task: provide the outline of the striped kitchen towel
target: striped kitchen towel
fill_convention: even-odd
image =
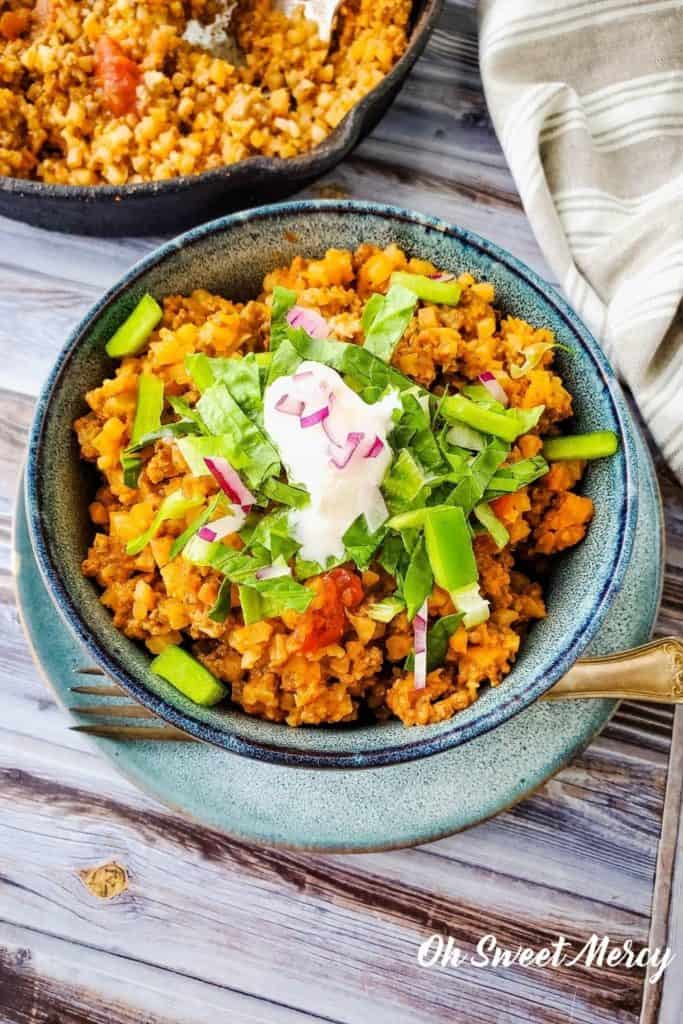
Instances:
[[[592,329],[633,394],[662,451],[683,483],[683,140],[683,0],[481,0],[480,60],[486,97],[494,124],[539,244],[572,305]]]

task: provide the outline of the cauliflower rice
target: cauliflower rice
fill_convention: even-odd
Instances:
[[[475,536],[474,547],[482,595],[490,602],[490,619],[468,631],[461,624],[450,638],[444,663],[428,675],[425,689],[415,689],[413,674],[403,663],[413,649],[413,633],[404,611],[387,624],[372,620],[367,609],[394,589],[394,579],[376,563],[362,572],[349,564],[339,587],[331,585],[328,572],[306,582],[315,596],[309,608],[245,626],[235,586],[225,622],[208,617],[222,581],[214,569],[169,556],[173,542],[200,510],[164,524],[156,537],[136,557],[126,554],[125,544],[148,527],[164,496],[179,488],[188,496],[208,498],[219,490],[213,476],[193,476],[173,439],[157,440],[134,488],[124,485],[120,457],[130,439],[139,374],[155,375],[163,381],[166,396],[182,396],[193,405],[199,394],[184,364],[188,353],[235,357],[268,349],[272,290],[279,285],[296,291],[299,304],[321,311],[335,339],[362,344],[361,312],[370,294],[386,291],[393,270],[434,275],[433,265],[409,257],[399,248],[362,245],[356,252],[330,249],[322,259],[298,258],[265,277],[260,298],[242,303],[202,291],[165,298],[163,319],[143,354],[123,359],[114,376],[85,396],[90,410],[74,423],[83,458],[97,466],[103,478],[89,512],[96,531],[82,570],[101,587],[101,598],[119,629],[157,654],[170,644],[189,643],[191,651],[229,690],[232,700],[250,714],[292,726],[355,721],[359,716],[396,717],[408,726],[441,722],[474,702],[483,683],[498,686],[510,670],[529,625],[547,614],[540,581],[550,556],[582,541],[593,513],[592,500],[574,492],[584,470],[583,462],[555,462],[540,480],[491,503],[510,536],[500,551],[487,532]],[[420,301],[391,362],[396,369],[437,393],[473,382],[484,369],[495,371],[512,407],[546,406],[540,423],[513,443],[508,462],[536,455],[541,448],[540,434],[559,433],[558,424],[572,414],[572,399],[553,367],[553,350],[546,350],[537,365],[516,380],[508,372],[533,344],[552,342],[552,333],[496,311],[493,285],[462,274],[462,298],[456,307]],[[455,611],[450,595],[435,584],[429,599],[429,618],[435,620]],[[330,643],[324,626],[337,616],[341,625]],[[241,540],[235,533],[226,542],[240,549]]]
[[[411,0],[347,0],[341,7],[331,46],[319,39],[316,26],[300,13],[290,19],[271,7],[271,0],[241,0],[236,4],[232,25],[244,62],[230,63],[230,47],[210,52],[197,44],[221,36],[210,28],[225,6],[216,0],[34,0],[8,0],[0,12],[0,175],[78,186],[115,185],[193,175],[257,155],[286,158],[305,153],[321,143],[361,98],[374,88],[391,69],[406,48]]]

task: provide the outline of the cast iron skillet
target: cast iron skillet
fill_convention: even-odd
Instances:
[[[423,50],[440,12],[443,0],[413,0],[413,25],[408,47],[391,72],[351,110],[327,139],[312,152],[293,158],[255,157],[199,175],[123,186],[65,186],[0,176],[0,215],[51,230],[108,237],[131,235],[175,233],[225,213],[278,200],[308,185],[340,162],[376,125],[392,102],[416,60]]]

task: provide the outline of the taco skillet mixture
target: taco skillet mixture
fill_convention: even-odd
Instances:
[[[562,436],[561,422],[572,415],[572,398],[553,366],[556,346],[551,331],[497,312],[493,286],[464,273],[457,278],[398,249],[363,245],[355,252],[330,249],[322,259],[298,258],[265,278],[259,299],[242,303],[203,291],[156,300],[145,294],[106,346],[116,363],[114,375],[86,395],[89,412],[74,423],[82,456],[101,471],[101,482],[89,512],[96,531],[82,570],[96,580],[117,627],[155,655],[151,668],[200,705],[230,699],[250,714],[294,726],[396,716],[407,725],[438,723],[473,703],[482,684],[499,685],[510,670],[529,625],[546,614],[540,581],[552,556],[582,541],[593,514],[593,502],[575,491],[588,459],[611,455],[618,441],[610,431]]]
[[[316,24],[304,18],[301,8],[289,19],[269,0],[7,0],[0,4],[0,175],[76,186],[121,185],[201,173],[257,155],[286,158],[305,153],[320,144],[350,110],[388,74],[407,47],[412,0],[346,0],[340,8],[331,41],[321,41]]]

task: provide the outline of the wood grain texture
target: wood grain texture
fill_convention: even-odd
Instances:
[[[73,732],[34,668],[20,629],[13,594],[10,549],[11,515],[34,398],[67,333],[102,291],[157,240],[112,241],[58,236],[0,220],[0,809],[0,1021],[4,1024],[193,1024],[229,1020],[235,1024],[301,1024],[323,1020],[343,1024],[568,1024],[637,1024],[644,1001],[644,972],[621,969],[421,969],[415,960],[419,943],[436,931],[449,932],[465,950],[490,931],[505,945],[545,945],[562,933],[578,945],[595,932],[645,945],[649,935],[668,936],[682,951],[683,866],[675,788],[669,784],[666,827],[656,875],[674,718],[671,708],[625,703],[598,739],[535,796],[483,826],[419,849],[343,858],[263,850],[196,827],[139,793],[81,735]],[[490,126],[478,73],[474,3],[448,3],[428,49],[388,116],[348,161],[310,189],[312,195],[347,195],[395,202],[458,222],[499,242],[550,278]],[[683,494],[665,467],[657,462],[669,529],[664,597],[657,633],[681,632],[683,588]],[[99,901],[83,886],[79,872],[114,860],[126,867],[130,889],[111,901]],[[680,970],[659,990],[648,991],[645,1007],[662,1007],[661,1024],[680,1021],[663,1015],[680,1006]]]

